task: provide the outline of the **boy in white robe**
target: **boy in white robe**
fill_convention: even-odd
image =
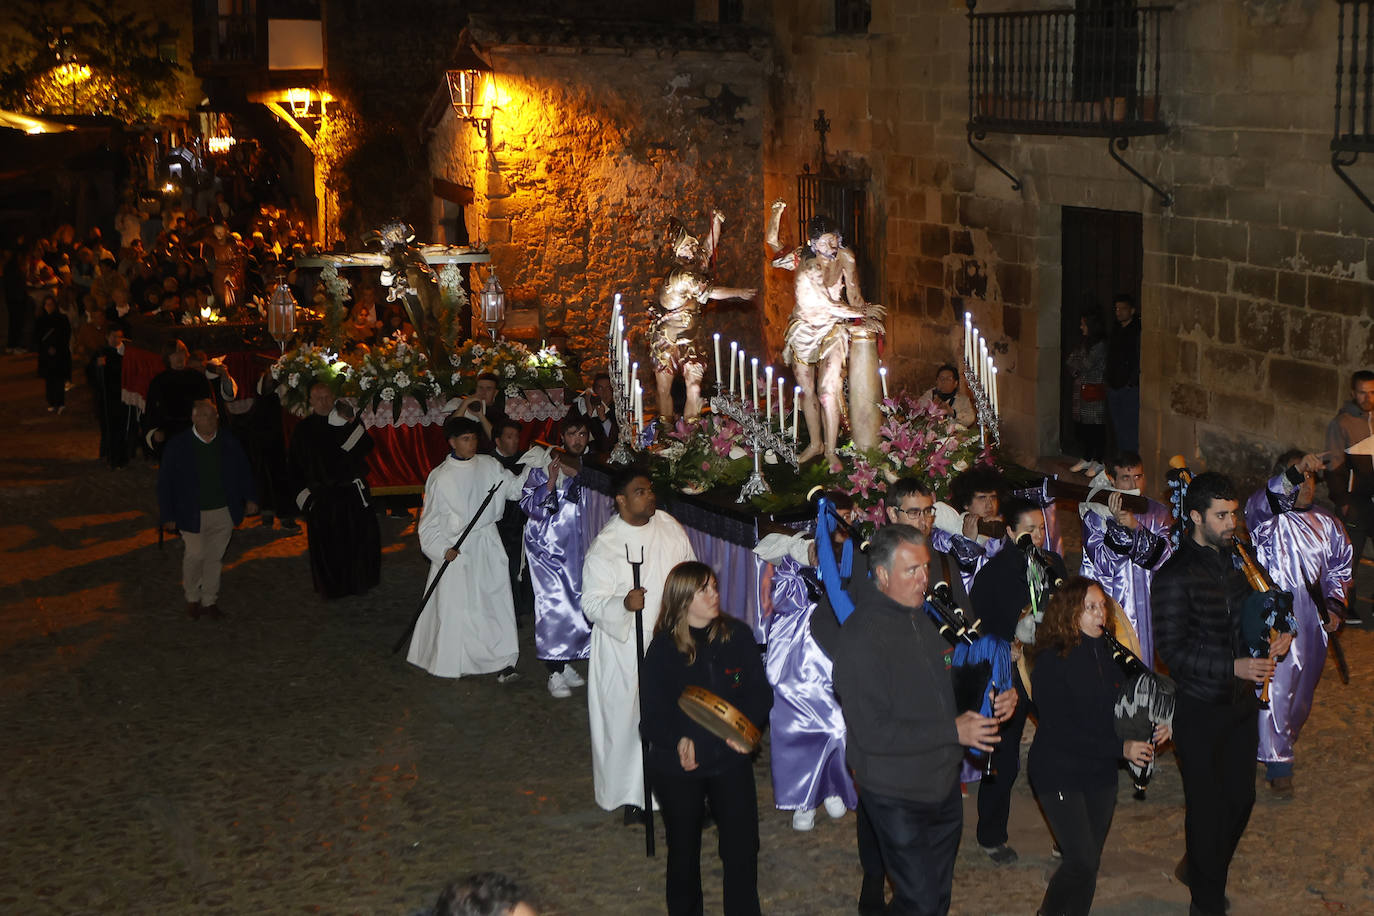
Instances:
[[[498,682],[505,683],[519,676],[514,666],[519,654],[507,558],[495,525],[505,511],[507,500],[519,500],[528,469],[518,477],[505,469],[494,457],[478,454],[480,428],[474,420],[453,416],[446,421],[444,431],[453,452],[428,476],[418,531],[422,550],[431,563],[426,588],[446,560],[452,561],[416,624],[406,660],[437,676],[453,678],[476,674],[498,673]],[[478,519],[459,552],[452,547],[473,516]],[[478,511],[491,487],[499,488],[485,508]]]
[[[624,806],[626,824],[638,823],[645,803],[639,730],[639,701],[634,610],[642,608],[640,624],[645,648],[650,643],[659,612],[663,586],[670,570],[679,563],[697,559],[683,527],[669,515],[658,512],[650,478],[641,470],[630,469],[616,476],[612,490],[618,517],[612,518],[591,545],[584,563],[582,610],[592,625],[588,696],[596,803],[608,812]],[[633,570],[626,557],[642,563],[639,589],[633,588]]]

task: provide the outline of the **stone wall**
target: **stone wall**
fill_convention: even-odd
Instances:
[[[717,259],[716,281],[726,286],[759,287],[763,268],[763,191],[761,143],[764,129],[766,56],[743,53],[653,52],[565,53],[518,46],[485,47],[495,72],[496,111],[489,140],[447,110],[429,145],[432,175],[474,190],[475,202],[465,214],[471,241],[488,244],[509,303],[538,319],[537,337],[566,337],[572,350],[585,356],[584,374],[605,367],[604,336],[613,295],[621,292],[635,331],[631,339],[640,363],[647,361],[642,333],[646,309],[666,272],[665,232],[669,217],[678,216],[697,235],[706,232],[712,207],[727,215]],[[760,336],[757,308],[735,303],[711,303],[706,327],[756,347]]]
[[[1108,157],[1105,140],[992,135],[985,147],[1025,183],[1021,194],[967,147],[968,20],[963,0],[875,0],[869,35],[833,35],[826,2],[778,2],[753,14],[774,22],[777,54],[765,163],[767,195],[793,195],[800,163],[814,160],[816,108],[824,108],[832,123],[829,149],[864,160],[873,170],[874,242],[881,256],[880,288],[869,295],[891,307],[888,359],[898,380],[927,386],[935,365],[960,353],[962,311],[971,310],[999,352],[1007,445],[1019,459],[1058,453],[1062,207],[1095,207],[1144,214],[1142,451],[1155,471],[1174,452],[1253,478],[1281,447],[1320,448],[1324,424],[1345,397],[1349,371],[1374,364],[1374,290],[1367,271],[1374,217],[1340,182],[1329,165],[1330,116],[1334,100],[1335,4],[1282,0],[1245,4],[1191,2],[1177,5],[1164,32],[1163,109],[1169,135],[1133,141],[1123,157],[1176,195],[1170,209]],[[979,5],[979,11],[1063,6],[1023,0]],[[784,295],[770,277],[769,303]],[[1370,187],[1374,170],[1355,168]]]

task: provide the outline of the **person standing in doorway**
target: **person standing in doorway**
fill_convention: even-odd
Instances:
[[[1115,439],[1117,453],[1139,451],[1139,387],[1141,340],[1141,326],[1134,299],[1125,293],[1116,296],[1114,302],[1115,324],[1112,328],[1108,343],[1106,380],[1108,409]]]

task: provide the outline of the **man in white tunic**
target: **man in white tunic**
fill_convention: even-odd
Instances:
[[[505,469],[494,457],[477,454],[480,428],[475,421],[454,415],[445,422],[444,431],[453,452],[428,475],[418,531],[422,550],[431,563],[427,587],[446,559],[452,561],[417,623],[406,660],[439,677],[458,678],[466,675],[497,673],[501,684],[517,677],[518,644],[507,559],[495,525],[506,509],[506,500],[519,500],[528,469],[518,477]],[[459,552],[452,548],[472,517],[478,519]],[[479,516],[479,508],[493,485],[499,488]]]
[[[588,695],[596,804],[609,812],[625,805],[625,823],[637,823],[644,803],[639,722],[639,702],[634,611],[642,608],[641,625],[645,647],[650,643],[659,612],[663,586],[670,570],[679,563],[696,559],[683,527],[667,513],[658,513],[651,481],[642,470],[628,469],[615,477],[612,492],[618,516],[610,520],[592,544],[584,563],[582,609],[592,626]],[[634,589],[632,569],[626,551],[636,563],[643,557],[639,589]]]

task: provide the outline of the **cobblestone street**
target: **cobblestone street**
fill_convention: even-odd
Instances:
[[[593,804],[585,690],[564,701],[550,699],[528,627],[522,633],[521,681],[500,687],[492,676],[450,682],[431,677],[389,652],[419,600],[425,568],[410,519],[383,517],[382,584],[369,596],[325,604],[311,590],[304,533],[246,522],[229,545],[219,621],[186,617],[179,587],[181,543],[157,544],[152,468],[141,461],[115,472],[95,460],[97,437],[85,388],[73,390],[65,416],[46,415],[32,357],[0,357],[0,664],[4,817],[0,832],[0,912],[8,914],[407,914],[431,903],[446,880],[491,868],[515,875],[542,914],[662,913],[664,851],[660,826],[658,858],[644,858],[642,836]],[[1299,751],[1294,800],[1270,799],[1257,768],[1260,798],[1231,876],[1232,913],[1374,913],[1374,728],[1374,635],[1356,629],[1344,635],[1353,681],[1343,687],[1329,665]],[[1174,759],[1165,756],[1146,803],[1133,802],[1124,782],[1093,912],[1122,915],[1187,912],[1187,892],[1171,876],[1183,848],[1181,787]],[[760,886],[765,912],[790,916],[852,913],[859,885],[853,814],[804,834],[790,830],[790,813],[773,810],[766,747],[756,767],[762,816]],[[971,798],[955,880],[955,914],[1032,913],[1043,891],[1050,840],[1022,778],[1013,808],[1011,844],[1022,853],[1018,865],[996,870],[974,843]],[[704,841],[707,912],[719,912],[719,872],[710,831]],[[1374,566],[1360,572],[1363,595],[1374,595]]]

